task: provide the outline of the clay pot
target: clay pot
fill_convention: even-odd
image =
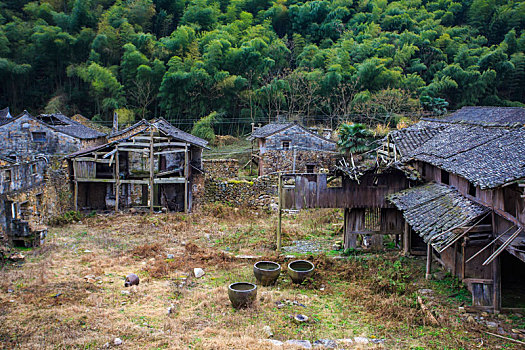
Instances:
[[[238,282],[229,285],[228,290],[228,295],[233,307],[236,308],[240,308],[249,306],[255,301],[257,294],[257,285],[247,282]]]
[[[288,273],[294,283],[302,283],[306,278],[311,277],[314,273],[315,268],[314,264],[308,261],[304,260],[298,260],[288,263]]]
[[[266,286],[273,285],[279,277],[281,271],[281,267],[278,263],[269,261],[260,261],[256,263],[255,262],[253,270],[255,276],[257,280],[261,285]]]

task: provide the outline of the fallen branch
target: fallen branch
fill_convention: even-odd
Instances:
[[[511,338],[506,337],[504,336],[489,332],[485,331],[484,333],[497,337],[503,339],[510,341],[515,342],[519,344],[525,345],[525,342]]]
[[[436,318],[432,313],[429,308],[425,305],[421,297],[422,296],[417,296],[417,300],[421,308],[425,313],[430,320],[433,325],[435,325],[439,326],[439,322]]]

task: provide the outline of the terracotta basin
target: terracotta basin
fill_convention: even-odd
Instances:
[[[281,267],[278,263],[269,261],[260,261],[255,263],[253,268],[254,274],[257,280],[261,285],[266,286],[273,285],[279,277],[281,271]]]
[[[288,266],[288,273],[292,279],[293,283],[302,283],[306,278],[311,277],[314,273],[315,268],[314,264],[308,261],[304,260],[297,260],[289,263]]]
[[[249,306],[255,301],[257,294],[257,285],[247,282],[238,282],[229,285],[228,290],[228,295],[233,307],[236,308],[241,308]]]

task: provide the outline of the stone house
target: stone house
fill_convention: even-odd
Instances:
[[[331,169],[335,165],[337,155],[335,142],[320,135],[296,123],[273,123],[254,129],[249,138],[252,142],[252,160],[258,165],[259,175],[266,175],[276,172],[309,173],[319,172],[322,169]]]
[[[106,142],[106,135],[83,125],[61,114],[42,114],[35,117],[26,111],[15,117],[6,116],[5,118],[0,118],[0,142],[3,154],[28,159],[33,155],[40,154],[48,156],[65,155],[83,149],[102,144]]]
[[[108,143],[73,153],[67,156],[69,164],[71,179],[74,189],[74,203],[77,210],[103,210],[133,207],[143,207],[151,210],[163,208],[174,211],[191,211],[193,199],[193,187],[197,178],[202,171],[202,152],[208,142],[178,129],[162,118],[150,121],[142,120],[132,126],[109,135]]]
[[[38,245],[45,234],[47,228],[43,225],[44,209],[45,209],[44,198],[45,187],[44,170],[46,166],[46,160],[43,158],[38,158],[31,161],[17,161],[7,157],[0,156],[0,174],[1,178],[0,191],[0,240],[15,246],[28,247]]]

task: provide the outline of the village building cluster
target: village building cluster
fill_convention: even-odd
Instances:
[[[27,111],[13,118],[8,109],[0,110],[0,167],[2,182],[0,188],[0,236],[15,247],[37,245],[46,235],[46,219],[64,211],[121,210],[127,208],[189,212],[206,192],[212,199],[231,198],[234,202],[278,207],[280,217],[282,209],[341,208],[344,213],[344,249],[355,249],[363,238],[372,246],[381,247],[384,235],[392,235],[405,254],[427,256],[427,278],[432,276],[432,262],[437,261],[466,284],[471,292],[474,306],[483,310],[501,311],[506,296],[523,289],[525,278],[525,108],[465,107],[443,118],[425,118],[416,124],[390,133],[376,151],[375,162],[366,166],[343,161],[331,136],[316,132],[296,123],[274,123],[252,129],[249,139],[252,143],[250,163],[256,164],[261,181],[222,184],[217,180],[210,189],[220,192],[219,197],[202,188],[206,183],[203,178],[234,177],[240,165],[232,160],[203,161],[203,150],[208,148],[208,142],[178,129],[164,119],[143,120],[122,130],[115,126],[111,132],[105,133],[87,126],[85,118],[69,118],[61,114],[30,115]],[[260,191],[243,202],[242,191]]]

